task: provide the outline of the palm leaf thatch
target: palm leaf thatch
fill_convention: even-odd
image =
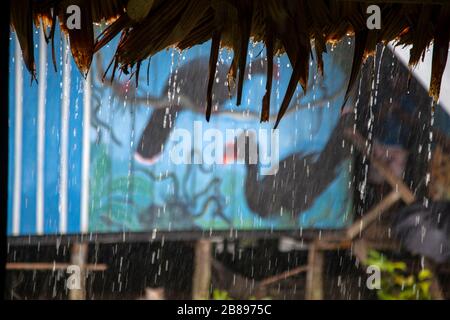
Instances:
[[[382,13],[382,27],[378,30],[369,30],[366,25],[367,6],[375,1],[358,0],[193,0],[16,0],[11,3],[11,23],[18,37],[26,67],[34,76],[35,70],[33,47],[32,23],[49,27],[51,31],[47,38],[53,42],[56,20],[60,23],[62,31],[68,35],[74,60],[82,73],[87,74],[94,54],[118,35],[121,34],[114,58],[113,77],[117,67],[127,74],[138,74],[141,61],[168,47],[174,47],[182,50],[212,39],[208,87],[205,93],[207,121],[211,113],[212,96],[218,52],[221,47],[232,48],[234,55],[228,76],[230,86],[237,84],[237,106],[241,102],[248,47],[249,41],[264,41],[268,60],[266,91],[262,103],[261,121],[268,121],[270,112],[270,98],[272,83],[272,63],[274,55],[286,53],[293,67],[291,78],[279,111],[275,126],[279,123],[287,109],[298,83],[306,93],[309,74],[309,64],[311,57],[317,60],[318,72],[323,73],[322,55],[326,52],[326,43],[338,41],[349,34],[355,37],[353,61],[347,93],[345,97],[346,101],[357,78],[361,65],[369,55],[373,54],[378,43],[387,43],[393,41],[397,45],[411,45],[410,66],[414,67],[423,57],[430,44],[434,43],[431,80],[429,94],[438,101],[441,81],[448,54],[450,38],[450,2],[443,0],[391,0],[377,1]],[[74,4],[81,8],[81,30],[66,29],[67,6]],[[106,23],[107,27],[95,40],[93,23]]]

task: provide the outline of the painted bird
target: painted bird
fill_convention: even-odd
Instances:
[[[205,95],[207,91],[207,77],[209,65],[207,57],[199,57],[181,66],[176,73],[172,74],[172,78],[170,82],[168,81],[159,98],[151,98],[150,105],[154,100],[160,105],[164,99],[173,93],[173,88],[170,88],[169,83],[176,83],[178,93],[173,96],[173,100],[165,102],[165,106],[157,108],[153,111],[141,136],[137,148],[135,158],[139,161],[148,164],[152,164],[157,161],[162,151],[162,147],[168,139],[178,112],[188,110],[203,114],[205,111]],[[223,64],[219,64],[217,68],[216,79],[217,82],[214,88],[214,93],[213,104],[217,104],[220,108],[225,102],[236,94],[235,87],[228,88],[225,83],[230,65]],[[251,75],[264,75],[267,62],[262,57],[252,62]],[[249,67],[247,67],[245,77],[248,77]]]
[[[245,195],[249,208],[260,216],[265,217],[278,213],[282,210],[289,211],[295,216],[310,208],[318,196],[324,192],[337,176],[339,167],[350,155],[350,144],[343,139],[344,128],[350,127],[354,116],[350,113],[344,113],[339,120],[323,150],[318,154],[305,154],[301,152],[292,154],[280,161],[278,172],[274,175],[266,175],[259,180],[259,164],[252,164],[249,160],[250,139],[256,139],[250,134],[246,136],[245,145],[245,161],[247,172],[245,183]]]

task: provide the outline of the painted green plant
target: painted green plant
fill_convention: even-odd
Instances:
[[[365,263],[367,265],[377,265],[381,272],[381,289],[376,291],[378,298],[382,300],[427,300],[431,299],[430,290],[431,282],[433,275],[431,271],[425,268],[416,273],[411,273],[408,269],[406,263],[402,261],[395,261],[389,260],[386,256],[379,252],[371,250]]]
[[[90,228],[94,231],[108,231],[139,230],[139,223],[137,219],[137,214],[142,208],[138,206],[139,201],[135,201],[140,197],[148,196],[151,192],[152,186],[152,182],[145,178],[136,175],[115,177],[112,171],[112,161],[105,144],[93,144],[92,149],[91,178],[90,176]]]

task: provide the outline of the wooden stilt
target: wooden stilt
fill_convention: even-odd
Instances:
[[[431,298],[434,300],[445,300],[444,294],[437,277],[436,273],[434,273],[430,289]]]
[[[196,242],[195,247],[194,270],[192,292],[192,298],[195,300],[202,300],[209,299],[210,293],[211,276],[212,258],[212,244],[210,240],[201,239]]]
[[[430,260],[425,258],[424,264],[426,268],[430,270],[433,274],[433,278],[431,282],[430,291],[431,298],[435,300],[444,300],[445,298],[442,288],[439,282],[438,276],[434,265]]]
[[[88,243],[73,243],[71,250],[71,264],[76,265],[80,267],[80,289],[73,289],[69,290],[69,300],[86,300],[86,270],[88,254]]]
[[[318,247],[317,243],[313,242],[309,247],[308,256],[308,268],[306,281],[306,285],[305,300],[323,300],[323,280],[322,276],[324,263],[324,257],[323,252]]]

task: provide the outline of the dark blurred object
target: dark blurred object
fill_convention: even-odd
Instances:
[[[374,141],[372,146],[373,150],[372,153],[375,158],[382,163],[387,167],[399,178],[403,178],[404,173],[408,157],[408,151],[400,146],[396,145],[383,144],[377,141]],[[376,184],[382,184],[385,180],[383,176],[372,166],[370,166],[369,175],[369,182]]]
[[[428,207],[418,203],[408,206],[396,213],[393,222],[393,230],[394,234],[401,242],[402,246],[414,254],[418,254],[426,257],[437,263],[444,263],[450,261],[450,202],[447,201],[431,202]]]
[[[446,201],[450,200],[450,153],[444,151],[440,145],[437,145],[434,150],[432,156],[429,166],[430,178],[430,182],[428,188],[428,194],[430,199],[434,201]]]

